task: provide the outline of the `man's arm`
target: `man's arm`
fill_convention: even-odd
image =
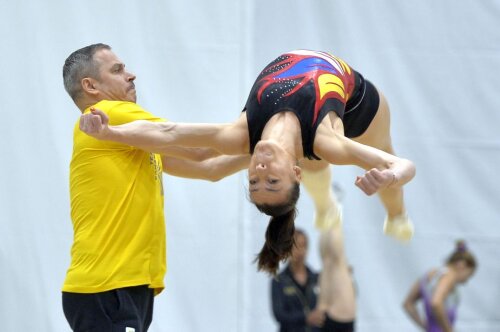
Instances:
[[[241,119],[233,124],[178,123],[170,122],[153,122],[142,120],[134,121],[126,124],[115,126],[109,126],[109,117],[103,112],[96,109],[91,109],[91,112],[82,115],[80,121],[80,129],[87,134],[101,140],[109,140],[137,147],[137,148],[151,152],[162,153],[164,149],[170,146],[197,147],[207,147],[212,148],[224,154],[242,154],[246,152],[246,147],[248,139],[248,135]]]
[[[175,176],[187,178],[207,180],[215,182],[220,180],[241,170],[247,168],[250,160],[250,155],[224,155],[207,159],[202,161],[196,161],[163,155],[162,158],[163,170],[168,174]]]
[[[405,300],[403,306],[406,312],[414,322],[424,330],[426,329],[426,325],[424,321],[417,311],[416,305],[417,301],[421,298],[420,290],[419,286],[421,286],[418,279],[411,288],[410,291]]]

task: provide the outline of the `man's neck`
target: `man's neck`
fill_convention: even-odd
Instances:
[[[83,100],[76,103],[78,107],[82,113],[88,108],[98,103],[101,100],[93,100],[85,99],[87,100]]]
[[[291,268],[292,273],[299,273],[304,272],[306,271],[306,267],[304,263],[302,262],[297,262],[293,263],[293,261],[290,265],[290,270]]]

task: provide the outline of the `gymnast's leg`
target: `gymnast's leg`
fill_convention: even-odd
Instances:
[[[315,227],[322,230],[328,229],[341,221],[341,210],[331,186],[331,172],[329,163],[322,161],[316,161],[306,160],[301,163],[302,173],[302,184],[314,202],[315,210]]]
[[[322,271],[319,278],[320,293],[317,308],[326,313],[326,319],[322,331],[328,332],[337,331],[354,331],[354,322],[356,310],[355,292],[351,274],[344,251],[341,208],[336,199],[331,186],[331,169],[328,163],[317,161],[305,161],[301,164],[302,170],[302,183],[312,198],[315,206],[315,226],[320,229],[320,251],[322,262]]]
[[[384,226],[384,233],[397,239],[403,241],[409,240],[413,235],[413,225],[407,216],[405,207],[402,187],[395,187],[381,190],[378,194],[387,212],[387,217]],[[378,111],[367,129],[362,135],[353,139],[357,142],[374,147],[394,155],[390,133],[390,113],[388,104],[384,96],[379,91],[380,101]]]
[[[320,252],[323,266],[319,281],[320,291],[318,305],[319,309],[325,311],[327,315],[327,319],[324,326],[349,326],[353,327],[356,313],[356,306],[355,291],[351,273],[349,267],[344,250],[344,246],[342,230],[342,221],[332,227],[321,231],[320,238]],[[350,329],[345,329],[345,331],[353,331]]]

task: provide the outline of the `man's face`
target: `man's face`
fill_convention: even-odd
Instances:
[[[307,253],[307,240],[305,236],[299,233],[295,233],[295,245],[293,246],[291,259],[294,263],[299,264],[304,264],[306,259]]]
[[[136,102],[136,93],[134,81],[136,77],[135,75],[126,71],[125,66],[111,50],[101,49],[94,54],[94,59],[99,65],[99,76],[94,83],[94,88],[98,90],[100,95],[101,99]]]

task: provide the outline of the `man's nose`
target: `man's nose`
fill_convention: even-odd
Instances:
[[[134,81],[136,79],[136,75],[135,75],[132,73],[128,73],[127,80],[130,81]]]

